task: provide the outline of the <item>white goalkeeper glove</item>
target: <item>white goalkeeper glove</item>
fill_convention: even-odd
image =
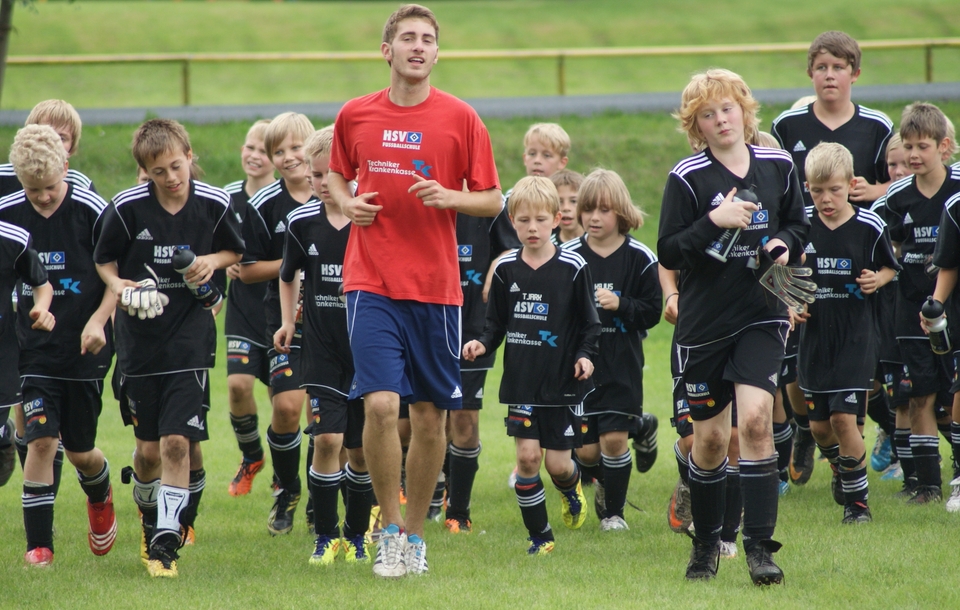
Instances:
[[[132,316],[136,315],[141,320],[155,318],[163,313],[165,305],[169,304],[169,298],[164,293],[157,291],[158,279],[156,273],[145,263],[145,267],[152,277],[137,282],[137,287],[125,287],[121,295],[121,306],[126,308],[128,315]]]
[[[774,261],[787,250],[782,246],[777,246],[770,252],[758,247],[758,253],[756,258],[750,261],[749,266],[754,269],[759,282],[767,290],[798,314],[803,313],[805,303],[814,303],[817,287],[816,283],[802,278],[812,277],[812,269],[805,267],[780,265]]]

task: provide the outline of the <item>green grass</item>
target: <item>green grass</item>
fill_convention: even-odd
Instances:
[[[861,0],[793,3],[735,0],[718,5],[694,0],[655,4],[639,0],[551,1],[457,1],[429,2],[441,22],[441,63],[434,73],[434,84],[464,98],[556,94],[556,64],[551,60],[491,60],[443,63],[443,50],[655,46],[810,41],[825,29],[842,29],[861,40],[959,36],[960,29],[951,0]],[[344,51],[377,51],[384,20],[399,2],[185,2],[85,1],[76,3],[52,2],[16,8],[10,55],[195,52]],[[195,64],[191,72],[192,103],[198,105],[339,101],[386,86],[386,68],[379,62],[335,64]],[[126,66],[56,67],[9,67],[3,94],[3,108],[30,108],[38,101],[54,97],[68,99],[78,107],[102,107],[176,105],[180,104],[180,72],[175,65],[137,65]],[[804,53],[766,55],[704,56],[681,58],[567,59],[567,94],[585,94],[681,90],[690,73],[710,65],[721,65],[739,72],[756,88],[807,86]],[[914,83],[924,80],[923,51],[869,51],[864,58],[861,84]],[[951,80],[960,70],[960,49],[935,50],[935,80]]]
[[[183,552],[179,580],[159,583],[148,578],[138,558],[136,510],[128,488],[119,484],[119,469],[129,463],[134,444],[131,431],[123,427],[108,389],[98,443],[111,461],[120,529],[116,546],[108,556],[96,559],[87,549],[84,498],[68,468],[57,504],[56,560],[50,571],[24,570],[19,469],[0,495],[0,593],[0,607],[159,608],[176,604],[191,608],[313,607],[334,603],[339,607],[502,607],[565,608],[625,606],[697,608],[754,607],[957,607],[960,594],[943,580],[954,560],[951,542],[957,536],[958,522],[940,506],[909,508],[891,498],[899,486],[870,475],[875,523],[858,528],[840,527],[841,510],[830,498],[828,469],[820,463],[809,485],[795,489],[782,501],[777,536],[786,545],[776,558],[786,571],[786,586],[765,591],[750,586],[743,558],[724,563],[715,584],[685,584],[683,577],[690,542],[667,529],[664,508],[677,476],[671,448],[676,436],[667,423],[671,412],[668,354],[671,326],[661,322],[646,341],[646,408],[660,417],[660,459],[649,474],[633,476],[628,498],[640,510],[627,509],[628,532],[601,534],[592,515],[581,531],[570,532],[560,524],[558,495],[548,492],[548,508],[559,539],[554,555],[533,560],[524,555],[526,537],[513,493],[504,485],[515,460],[503,427],[504,408],[496,403],[499,368],[488,377],[486,409],[480,413],[484,447],[473,500],[474,535],[449,537],[438,524],[427,525],[432,574],[399,582],[375,582],[368,567],[338,565],[315,570],[306,561],[313,548],[300,513],[292,535],[271,539],[264,524],[271,504],[268,473],[260,474],[249,497],[231,498],[225,491],[240,459],[228,418],[222,338],[218,368],[213,372],[212,440],[204,444],[208,485],[198,519],[198,545]],[[654,247],[660,195],[666,173],[687,149],[667,114],[607,115],[590,118],[560,117],[574,142],[571,167],[583,171],[599,164],[622,173],[635,200],[652,215],[638,236]],[[75,166],[91,175],[107,196],[133,183],[132,161],[127,151],[133,126],[87,127]],[[238,149],[247,125],[188,126],[210,183],[223,184],[239,177]],[[520,142],[529,120],[488,120],[503,183],[508,186],[521,176]],[[270,413],[265,392],[257,387],[263,429]],[[949,480],[949,448],[943,444],[944,478]],[[942,106],[949,115],[960,115],[960,102]],[[768,108],[762,113],[766,126],[780,109]],[[9,142],[14,130],[0,128],[0,142]],[[879,106],[897,118],[899,106]],[[869,425],[866,442],[872,447],[874,433]]]

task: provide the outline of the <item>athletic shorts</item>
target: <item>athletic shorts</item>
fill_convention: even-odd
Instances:
[[[671,424],[676,430],[680,438],[685,438],[693,434],[693,428],[680,371],[679,354],[674,334],[671,344],[670,355],[671,373],[673,384],[673,415],[670,420]]]
[[[484,388],[488,371],[484,369],[479,370],[461,370],[463,400],[462,398],[462,408],[465,410],[482,410],[482,405]]]
[[[300,362],[300,348],[291,348],[289,354],[278,353],[273,347],[267,350],[269,366],[269,383],[274,395],[284,392],[297,390],[301,390],[301,378],[299,366]]]
[[[867,404],[867,392],[859,389],[839,392],[804,392],[805,403],[808,410],[808,416],[811,421],[829,421],[831,413],[839,413],[852,414],[858,416],[858,421],[865,416]]]
[[[188,371],[138,377],[124,377],[121,383],[125,395],[130,418],[133,425],[136,438],[146,441],[158,441],[162,436],[181,435],[192,441],[206,440],[207,434],[204,404],[208,370]]]
[[[462,391],[459,354],[460,338],[460,308],[456,306],[390,299],[381,295],[363,291],[352,291],[347,294],[348,327],[356,372],[349,396],[353,400],[375,391],[394,392],[409,403],[432,402],[437,408],[450,410],[462,408]]]
[[[591,414],[585,413],[581,423],[582,445],[589,445],[598,443],[602,435],[611,432],[626,432],[630,435],[635,435],[639,418],[615,412],[604,412],[606,413]]]
[[[882,374],[883,384],[887,393],[889,403],[892,408],[904,407],[908,405],[909,398],[902,385],[903,373],[903,365],[900,363],[881,361],[880,363]]]
[[[948,394],[954,379],[953,360],[953,355],[937,355],[931,350],[929,341],[924,338],[912,338],[908,339],[897,339],[903,361],[904,377],[908,382],[904,387],[908,398],[920,397],[938,393],[938,404],[942,403],[942,396]]]
[[[95,448],[99,417],[102,410],[103,381],[79,381],[29,376],[23,378],[23,404],[25,427],[24,439],[28,443],[40,438],[60,437],[66,450],[78,453],[88,452]]]
[[[227,336],[227,375],[251,375],[258,379],[266,386],[270,388],[270,373],[268,348],[260,346],[240,337]]]
[[[21,380],[19,374],[19,346],[16,334],[15,323],[15,315],[11,312],[7,317],[6,321],[0,320],[0,324],[7,326],[0,333],[0,407],[10,407],[22,403]]]
[[[800,336],[799,328],[795,328],[789,335],[785,347],[785,354],[782,368],[780,374],[779,387],[783,388],[787,385],[797,380],[798,370],[798,352]]]
[[[341,393],[324,386],[309,385],[305,387],[309,396],[309,403],[312,415],[312,423],[304,429],[304,433],[313,436],[324,434],[344,434],[343,446],[348,449],[354,449],[363,447],[362,436],[365,417],[363,400],[348,400],[346,396]]]
[[[626,417],[639,418],[643,414],[642,395],[636,397],[630,387],[624,383],[613,382],[605,385],[597,385],[594,390],[585,397],[583,403],[585,416],[587,416],[604,412],[614,412],[622,414]]]
[[[684,391],[691,417],[695,422],[713,418],[724,410],[734,397],[734,384],[743,384],[763,389],[773,396],[777,390],[787,332],[789,327],[786,321],[753,325],[730,337],[699,346],[689,347],[678,345],[677,349]]]
[[[538,440],[542,449],[561,450],[575,449],[582,446],[582,431],[583,421],[581,405],[548,407],[535,407],[520,405],[511,405],[508,409],[508,417],[504,418],[508,436],[519,438]]]

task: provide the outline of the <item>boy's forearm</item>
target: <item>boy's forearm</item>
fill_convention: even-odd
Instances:
[[[299,291],[300,277],[297,272],[292,282],[279,281],[279,295],[281,310],[281,318],[283,324],[294,324],[296,315],[296,303]]]
[[[270,261],[259,261],[252,263],[240,265],[240,279],[245,283],[256,283],[271,280],[279,277],[280,268],[282,263],[282,259]]]
[[[935,290],[933,295],[934,299],[942,303],[946,302],[954,290],[957,284],[958,274],[958,268],[949,269],[945,268],[940,268],[938,275]]]
[[[458,213],[462,213],[470,216],[483,217],[496,217],[501,211],[503,207],[502,194],[499,189],[488,189],[488,190],[468,192],[460,191],[454,191],[456,194],[453,207]]]
[[[94,323],[99,327],[104,327],[116,308],[116,300],[109,287],[105,287],[101,303],[95,312],[91,316],[88,323]]]
[[[241,254],[231,250],[222,250],[208,255],[213,263],[216,269],[224,269],[232,265],[240,262],[241,258]]]
[[[889,267],[882,267],[877,273],[877,287],[878,289],[886,285],[893,280],[893,279],[897,274],[897,270]]]
[[[48,282],[41,285],[32,287],[34,309],[39,309],[49,311],[53,297],[53,289],[50,283]]]
[[[97,264],[96,266],[98,274],[106,286],[108,291],[116,295],[116,291],[114,289],[114,284],[121,280],[116,262],[113,262],[105,264]]]

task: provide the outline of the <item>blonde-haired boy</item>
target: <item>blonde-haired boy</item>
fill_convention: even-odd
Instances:
[[[571,146],[571,141],[569,135],[558,123],[536,123],[531,126],[524,135],[524,151],[523,160],[528,175],[549,177],[566,166]]]
[[[555,186],[547,177],[529,176],[521,179],[513,189],[508,211],[523,248],[509,252],[496,263],[483,336],[464,345],[463,356],[468,362],[495,350],[506,337],[503,376],[500,389],[500,402],[510,406],[506,432],[515,438],[518,470],[515,489],[530,543],[527,551],[531,556],[552,552],[555,542],[547,516],[544,488],[539,472],[543,460],[561,497],[564,525],[575,530],[583,525],[588,509],[582,492],[580,471],[570,453],[581,444],[582,400],[593,387],[591,378],[600,332],[600,322],[594,305],[593,284],[587,264],[580,255],[557,248],[550,240],[550,233],[559,221],[559,198]]]
[[[584,234],[584,227],[580,224],[577,213],[578,190],[584,179],[583,174],[567,169],[562,169],[550,176],[557,190],[560,200],[560,224],[551,236],[556,246],[578,238]]]

